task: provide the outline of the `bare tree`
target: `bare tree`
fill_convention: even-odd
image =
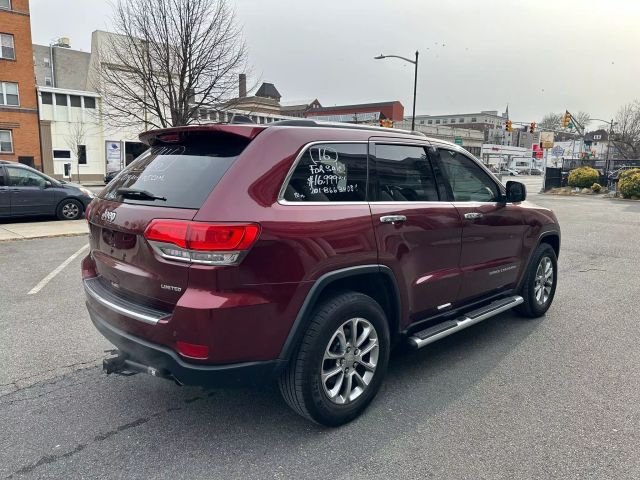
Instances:
[[[86,147],[85,142],[87,134],[87,128],[85,122],[80,121],[70,122],[69,132],[65,138],[66,144],[75,157],[77,166],[77,181],[80,182],[80,157],[81,153],[86,154],[86,149],[83,153],[81,146]]]
[[[201,107],[224,109],[237,90],[238,74],[246,70],[246,47],[233,12],[225,0],[114,0],[113,41],[100,52],[100,66],[95,87],[102,95],[105,119],[116,125],[144,125],[159,128],[191,124],[196,118]]]
[[[572,114],[572,117],[575,118],[578,123],[586,130],[586,129],[591,122],[591,117],[589,113],[582,111],[580,111],[576,114]]]
[[[553,113],[553,112],[544,116],[542,120],[539,125],[542,129],[553,130],[558,130],[562,129],[562,120],[564,113]],[[572,116],[583,129],[586,129],[589,123],[591,123],[590,114],[582,111],[575,114],[572,113]]]
[[[620,153],[621,157],[625,159],[640,159],[640,100],[636,100],[625,105],[618,110],[615,119],[616,123],[613,130],[612,143]]]
[[[539,123],[539,127],[542,129],[551,130],[561,129],[562,114],[550,113],[545,115]]]

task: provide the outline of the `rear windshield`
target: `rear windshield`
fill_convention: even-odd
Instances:
[[[167,145],[152,147],[130,164],[99,194],[100,198],[130,204],[199,209],[225,173],[247,144],[245,139],[227,139],[220,141],[212,141],[181,145]],[[156,200],[125,197],[119,194],[118,190],[124,188],[141,190],[160,198]]]

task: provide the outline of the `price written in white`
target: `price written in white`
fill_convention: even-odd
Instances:
[[[327,194],[335,194],[340,193],[353,192],[357,190],[358,186],[357,184],[354,185],[346,184],[346,170],[345,165],[336,161],[331,163],[318,163],[309,166],[311,174],[307,179],[307,183],[312,194],[322,193]]]

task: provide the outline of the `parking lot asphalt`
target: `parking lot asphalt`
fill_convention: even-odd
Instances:
[[[545,318],[529,321],[507,312],[418,351],[395,354],[381,393],[361,418],[339,429],[320,428],[296,416],[282,403],[276,388],[217,390],[183,387],[150,376],[116,377],[103,375],[98,364],[109,344],[93,330],[85,310],[79,275],[80,254],[35,294],[27,293],[85,244],[86,237],[39,239],[0,243],[0,477],[13,478],[428,478],[440,479],[515,478],[640,478],[640,347],[640,275],[640,203],[592,198],[532,196],[532,201],[556,210],[563,232],[558,289],[555,300]]]

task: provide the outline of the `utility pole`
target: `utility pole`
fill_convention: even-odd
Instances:
[[[607,148],[605,162],[605,174],[608,180],[609,174],[609,164],[610,150],[612,139],[612,133],[614,122],[613,118],[609,123],[609,128],[607,142]]]

